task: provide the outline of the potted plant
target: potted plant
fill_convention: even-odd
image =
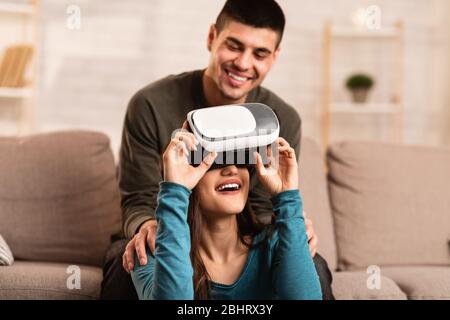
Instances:
[[[370,90],[374,85],[374,81],[371,76],[363,73],[357,73],[359,74],[354,74],[349,77],[346,82],[346,86],[352,93],[354,103],[365,103],[367,100],[368,94]]]

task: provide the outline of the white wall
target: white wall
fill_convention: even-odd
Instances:
[[[128,1],[112,0],[43,0],[43,6],[40,96],[37,118],[37,131],[47,131],[70,128],[85,128],[103,131],[111,137],[114,150],[118,151],[123,118],[128,100],[137,89],[165,75],[205,67],[208,57],[205,42],[209,24],[213,22],[224,1],[198,0],[193,1],[173,0],[132,0]],[[449,116],[448,77],[441,72],[443,64],[448,66],[448,17],[439,12],[450,12],[448,0],[379,0],[375,1],[357,0],[279,0],[287,15],[287,26],[280,59],[264,84],[294,106],[303,118],[304,134],[320,140],[319,116],[321,93],[321,37],[324,20],[330,19],[338,23],[346,23],[351,13],[358,8],[377,3],[382,9],[382,24],[387,25],[402,18],[406,25],[406,142],[433,145],[450,144],[448,137]],[[72,3],[81,7],[81,30],[71,30],[66,27],[66,7]],[[371,123],[360,120],[355,128],[361,130]],[[341,83],[337,83],[338,95],[345,96]],[[344,119],[340,124],[342,129],[350,127]]]

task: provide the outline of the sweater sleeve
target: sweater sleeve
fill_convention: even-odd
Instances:
[[[275,220],[275,231],[272,240],[274,242],[272,256],[272,269],[273,293],[275,298],[280,299],[291,299],[318,300],[322,299],[321,287],[317,273],[309,250],[305,224],[303,216],[302,200],[298,190],[289,190],[276,195],[271,199],[276,217]]]
[[[139,298],[151,300],[188,300],[194,298],[193,281],[193,270],[190,258],[190,233],[187,218],[190,190],[179,184],[167,182],[161,182],[158,197],[158,204],[156,210],[156,217],[158,221],[158,226],[154,256],[151,255],[150,250],[146,250],[148,261],[147,265],[141,266],[135,254],[135,268],[131,275]]]
[[[157,120],[152,110],[152,106],[141,90],[130,100],[127,110],[123,127],[121,149],[120,147],[118,171],[119,187],[121,195],[121,204],[123,215],[123,225],[125,236],[129,238],[133,237],[143,223],[151,219],[155,219],[155,214],[159,184],[162,180],[160,163],[161,147],[161,138],[158,133],[157,128]]]

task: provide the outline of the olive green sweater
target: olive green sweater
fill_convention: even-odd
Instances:
[[[141,224],[150,219],[154,219],[159,189],[159,184],[162,180],[162,171],[161,156],[169,142],[174,130],[181,127],[189,111],[208,106],[204,97],[202,82],[203,70],[197,70],[167,77],[153,83],[138,91],[130,100],[125,118],[121,146],[119,164],[119,184],[125,236],[132,237],[138,230]],[[280,136],[286,139],[295,150],[298,158],[300,150],[301,121],[297,112],[272,92],[262,87],[257,87],[248,94],[246,102],[257,102],[266,104],[274,110],[280,122]],[[269,222],[272,215],[272,206],[269,195],[258,181],[257,177],[253,174],[251,181],[249,199],[255,212],[262,222]]]

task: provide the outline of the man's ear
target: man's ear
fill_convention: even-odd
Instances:
[[[273,63],[276,62],[276,61],[281,50],[281,48],[279,45],[275,51],[274,50],[273,57]]]
[[[211,51],[213,42],[217,36],[217,30],[215,24],[212,24],[210,27],[207,40],[207,47],[208,51]]]

